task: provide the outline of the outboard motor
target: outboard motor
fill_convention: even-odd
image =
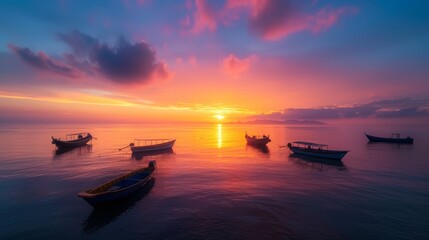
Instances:
[[[157,168],[156,167],[156,162],[157,161],[153,160],[149,162],[149,167]]]

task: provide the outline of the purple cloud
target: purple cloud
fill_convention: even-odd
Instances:
[[[254,4],[252,14],[249,20],[249,27],[252,32],[266,40],[278,40],[290,34],[301,31],[309,31],[316,33],[327,30],[339,20],[340,16],[349,14],[353,14],[357,12],[357,8],[351,7],[342,7],[334,9],[329,7],[322,8],[318,12],[310,14],[304,12],[302,8],[302,2],[289,0],[268,0],[266,1],[260,1]]]
[[[267,114],[256,115],[248,118],[252,120],[288,120],[292,119],[305,120],[321,120],[338,119],[361,118],[389,118],[412,117],[418,117],[429,116],[429,99],[420,100],[408,98],[400,98],[398,99],[384,100],[371,102],[366,104],[360,104],[347,107],[332,107],[310,108],[292,108],[286,109],[282,112],[275,112]]]
[[[91,76],[101,75],[117,83],[125,84],[140,83],[144,83],[156,78],[159,79],[166,79],[171,75],[165,63],[161,62],[156,59],[156,53],[148,43],[142,42],[131,43],[123,38],[119,39],[116,45],[112,47],[90,36],[77,31],[73,31],[68,34],[59,33],[57,37],[71,48],[72,52],[64,54],[62,59],[55,61],[43,53],[36,54],[27,48],[22,48],[11,45],[10,48],[27,64],[37,69],[69,77],[76,78],[84,74]]]
[[[315,1],[289,0],[234,0],[220,1],[194,0],[194,12],[193,17],[187,16],[183,20],[181,24],[187,28],[191,27],[190,32],[195,34],[203,32],[205,30],[216,31],[219,25],[229,25],[240,18],[243,14],[248,23],[248,27],[251,32],[262,39],[271,41],[278,40],[296,32],[307,31],[314,33],[318,33],[327,30],[339,21],[341,16],[358,13],[358,8],[345,6],[336,8],[328,6],[321,8],[319,7],[317,11],[307,12],[310,6],[315,5]]]
[[[67,34],[62,33],[58,33],[58,38],[70,46],[73,51],[74,54],[80,56],[84,56],[91,52],[100,45],[100,42],[96,39],[95,39],[88,35],[82,33],[76,30],[74,30]]]
[[[106,45],[102,45],[93,50],[93,61],[98,64],[100,71],[105,75],[114,81],[126,83],[143,80],[143,81],[151,79],[152,75],[159,72],[163,72],[164,78],[168,71],[165,69],[165,65],[156,61],[155,51],[151,49],[149,45],[143,42],[132,44],[122,39],[118,43],[116,47],[112,48]]]
[[[35,68],[49,72],[55,73],[61,75],[74,78],[80,76],[79,71],[73,67],[60,61],[57,61],[51,58],[44,53],[40,52],[36,54],[28,48],[23,48],[10,44],[9,47],[23,62]]]

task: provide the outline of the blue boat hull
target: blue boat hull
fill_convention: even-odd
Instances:
[[[110,181],[92,189],[79,193],[78,196],[82,198],[94,207],[101,204],[113,202],[127,197],[131,195],[147,184],[152,178],[152,176],[155,170],[155,166],[150,166],[150,167],[139,169],[114,179],[115,180]]]
[[[151,178],[150,178],[146,181],[142,182],[131,187],[126,190],[118,192],[119,193],[108,193],[101,196],[93,197],[87,197],[83,199],[88,202],[90,205],[95,206],[105,203],[108,203],[116,201],[124,198],[131,195],[132,194],[144,186],[149,182]]]

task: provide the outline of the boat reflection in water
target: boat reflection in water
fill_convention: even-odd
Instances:
[[[91,213],[83,223],[83,228],[84,232],[88,233],[92,233],[105,226],[115,221],[119,217],[126,212],[131,210],[134,206],[150,192],[155,183],[155,178],[152,178],[145,186],[131,195],[123,199],[114,202],[101,205],[94,207]]]
[[[80,156],[84,154],[90,153],[92,150],[92,146],[91,144],[89,145],[84,145],[79,147],[71,148],[66,148],[56,149],[53,154],[54,155],[53,158],[56,158],[60,156],[60,155],[65,156],[74,156],[72,157]]]
[[[157,150],[158,151],[143,152],[135,152],[131,154],[131,158],[137,160],[141,160],[145,157],[150,156],[152,157],[165,154],[172,154],[174,153],[173,149],[169,148],[171,149]]]
[[[254,145],[247,143],[246,145],[246,149],[248,148],[253,149],[265,154],[269,154],[269,148],[265,145]]]
[[[346,167],[341,160],[333,160],[314,157],[306,156],[294,153],[289,154],[289,160],[293,161],[298,164],[303,166],[306,167],[318,170],[325,170],[331,168],[335,168],[339,170],[346,170]]]

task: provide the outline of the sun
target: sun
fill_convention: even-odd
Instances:
[[[225,118],[225,116],[220,114],[218,114],[214,116],[216,119],[220,121],[221,120]]]

